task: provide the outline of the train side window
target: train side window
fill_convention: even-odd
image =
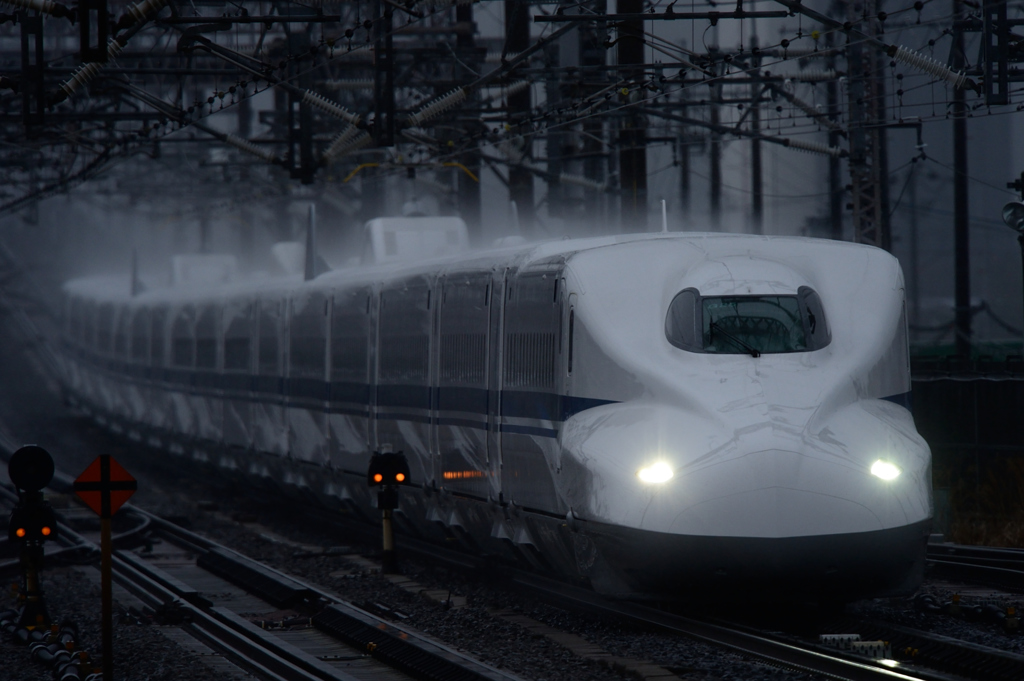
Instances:
[[[367,383],[368,349],[370,325],[369,309],[370,293],[366,291],[353,291],[351,292],[340,292],[334,296],[333,316],[331,322],[331,380],[337,382]]]
[[[150,346],[150,361],[155,366],[163,366],[165,362],[166,313],[164,309],[154,309],[151,315]]]
[[[486,299],[491,278],[474,274],[469,276],[463,275],[449,275],[446,279],[440,319],[439,380],[446,385],[486,387],[487,348],[489,315]]]
[[[118,315],[114,340],[114,353],[117,358],[125,358],[128,354],[128,340],[130,336],[131,324],[131,311],[127,308],[121,308]]]
[[[225,320],[227,324],[224,341],[224,367],[226,371],[240,371],[245,372],[250,371],[252,335],[252,304],[246,304],[239,310],[233,310],[234,315]]]
[[[798,288],[798,298],[804,323],[805,335],[808,340],[808,350],[816,350],[826,347],[831,341],[831,334],[820,298],[814,290],[806,286]]]
[[[211,370],[216,368],[217,360],[217,308],[212,306],[204,309],[198,316],[195,329],[196,335],[195,363],[197,368]]]
[[[701,331],[702,322],[701,318],[700,295],[696,289],[689,288],[683,290],[675,296],[670,304],[665,324],[665,332],[670,343],[679,348],[693,352],[703,352],[703,343]]]
[[[172,325],[171,336],[171,364],[176,367],[192,367],[194,363],[194,352],[195,348],[193,332],[193,323],[191,309],[182,309],[177,314]]]
[[[517,278],[514,298],[507,304],[506,311],[505,358],[504,382],[508,387],[542,389],[550,389],[555,387],[557,359],[557,337],[561,322],[558,303],[553,300],[551,273],[522,275]]]
[[[112,304],[106,303],[100,305],[98,309],[96,333],[96,349],[99,353],[106,354],[110,353],[112,349],[112,341],[114,318],[114,309]]]
[[[149,343],[150,311],[144,307],[136,310],[132,318],[131,327],[131,341],[130,356],[133,361],[145,363],[148,359]]]
[[[429,373],[429,353],[431,325],[428,304],[430,288],[423,282],[410,282],[404,287],[383,291],[380,318],[380,377],[382,381],[409,383],[415,385],[426,385]]]
[[[326,299],[321,295],[311,295],[304,299],[298,298],[292,300],[289,349],[290,359],[290,375],[294,377],[323,378],[326,347]]]
[[[264,301],[260,306],[258,364],[259,375],[274,376],[280,375],[280,360],[278,326],[279,322],[278,303],[274,301]]]

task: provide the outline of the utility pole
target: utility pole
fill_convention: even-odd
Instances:
[[[953,97],[954,191],[955,299],[956,355],[967,360],[971,352],[972,321],[971,316],[969,232],[968,173],[966,113],[967,114],[965,89],[954,87]],[[964,35],[958,23],[962,20],[963,8],[962,0],[953,0],[953,36],[952,71],[958,71],[964,67]]]
[[[680,183],[679,187],[680,197],[680,210],[681,228],[686,230],[689,226],[689,221],[691,204],[690,147],[691,140],[688,126],[680,122],[678,150],[678,159]],[[685,118],[688,114],[685,82],[680,89],[680,98],[679,105],[680,115]]]
[[[720,84],[717,79],[711,83],[710,121],[712,126],[709,132],[710,190],[710,219],[712,229],[717,231],[721,229],[721,204],[722,182],[721,153],[722,144],[720,131],[720,105],[722,92]]]
[[[530,170],[519,165],[518,160],[530,160],[533,138],[525,123],[531,114],[531,88],[507,95],[507,109],[508,121],[513,135],[510,139],[510,161],[508,179],[510,200],[515,202],[521,231],[528,235],[533,233],[535,219],[534,178]],[[505,36],[504,55],[514,54],[527,50],[530,42],[530,16],[528,0],[504,0],[505,26]],[[515,158],[515,154],[521,154],[520,158]],[[521,143],[520,148],[512,148]]]
[[[828,160],[829,178],[829,212],[831,231],[831,238],[835,240],[843,240],[843,192],[841,162],[838,156],[831,155]],[[840,114],[839,104],[838,79],[833,77],[826,82],[827,113],[830,120],[838,122]],[[835,33],[829,30],[826,34],[826,49],[830,50],[827,60],[827,67],[835,74],[836,64],[835,53],[831,51],[835,44]],[[838,129],[830,129],[828,135],[829,146],[838,148],[840,140],[840,133]]]
[[[621,198],[620,212],[623,231],[643,232],[647,227],[647,189],[646,128],[642,117],[633,106],[625,111],[619,137],[619,165]],[[619,65],[644,64],[644,22],[640,20],[620,21],[618,32],[617,54]],[[620,78],[628,79],[630,87],[630,103],[643,97],[644,91],[635,87],[644,80],[643,68],[619,71]],[[644,12],[644,0],[617,0],[617,12],[621,14],[640,14]]]
[[[607,23],[600,21],[581,26],[578,30],[580,35],[581,90],[580,97],[592,94],[609,75],[600,68],[606,65],[608,51],[604,44],[607,37]],[[584,177],[602,185],[607,179],[607,149],[605,143],[605,123],[601,117],[594,116],[584,120],[582,126],[582,149]],[[584,202],[582,213],[585,223],[591,225],[603,225],[607,223],[607,194],[587,188],[583,192]],[[607,0],[594,0],[589,9],[598,15],[606,14]]]
[[[880,50],[859,40],[851,40],[847,47],[848,78],[850,154],[849,161],[853,215],[854,241],[873,245],[887,250],[891,250],[891,235],[888,204],[888,177],[886,147],[884,75]],[[867,0],[864,5],[848,4],[848,19],[861,27],[862,31],[870,35],[880,34],[878,16],[881,4],[879,0]]]
[[[472,241],[478,242],[482,239],[480,178],[481,170],[481,162],[479,154],[471,152],[461,155],[460,162],[474,175],[476,179],[461,171],[456,173],[458,212],[467,225]],[[461,31],[457,34],[456,49],[462,63],[476,69],[481,61],[474,39],[475,27],[473,16],[473,5],[469,3],[458,3],[455,8],[457,25],[468,25],[472,30]],[[463,79],[468,80],[474,77],[467,69],[457,65],[462,74]],[[477,132],[468,129],[467,133]],[[480,96],[474,93],[475,99]]]
[[[752,202],[751,225],[753,234],[763,234],[763,177],[761,141],[758,136],[760,132],[760,103],[761,85],[759,77],[761,57],[753,56],[752,63],[750,91],[751,95],[751,129],[755,136],[751,138],[751,180]],[[756,19],[751,19],[753,28],[751,39],[751,48],[757,48]]]

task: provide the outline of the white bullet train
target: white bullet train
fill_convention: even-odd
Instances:
[[[366,475],[372,451],[404,451],[412,483],[402,489],[396,519],[400,532],[525,563],[545,572],[588,581],[600,592],[626,598],[688,600],[723,594],[839,601],[912,592],[920,584],[932,514],[930,451],[912,421],[903,276],[896,260],[882,250],[849,243],[797,238],[685,233],[635,235],[560,241],[462,254],[413,264],[387,264],[334,270],[309,281],[293,276],[151,290],[133,295],[126,279],[92,278],[67,282],[63,365],[68,396],[105,426],[180,456],[266,484],[279,495],[298,494],[371,521],[379,517]]]

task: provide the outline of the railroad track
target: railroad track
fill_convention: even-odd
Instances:
[[[164,548],[147,556],[120,550],[115,561],[116,580],[154,610],[175,602],[190,613],[196,634],[213,646],[239,658],[258,661],[265,678],[331,679],[322,660],[330,655],[297,655],[293,645],[274,645],[272,635],[208,602],[201,595],[211,589],[188,584],[180,575],[198,568],[242,587],[276,607],[297,606],[310,614],[312,629],[340,636],[362,652],[371,647],[377,659],[397,655],[389,651],[392,639],[405,642],[418,636],[415,632],[342,601],[337,596],[260,564],[159,517],[129,506],[128,511],[140,519],[135,528],[122,532],[122,542],[147,531],[165,542]],[[622,621],[704,642],[777,667],[849,681],[913,679],[933,681],[968,678],[990,681],[1017,679],[1016,669],[1024,668],[1024,658],[911,629],[875,622],[840,622],[824,633],[855,633],[891,642],[893,650],[915,648],[919,655],[910,661],[872,660],[795,637],[768,633],[733,623],[705,621],[636,604],[605,600],[588,590],[510,569],[503,572],[509,582],[546,602],[553,602],[571,609],[601,612]],[[402,537],[401,551],[464,570],[481,570],[484,564],[480,559]],[[160,566],[161,556],[176,551],[203,557],[191,565],[170,570]],[[421,638],[422,649],[448,659],[443,664],[460,664],[451,651]],[[432,677],[416,671],[400,660],[390,660],[392,666],[422,678],[457,678],[451,668]],[[507,674],[484,667],[459,678],[508,678]],[[372,543],[377,535],[374,528],[355,525],[352,530]],[[74,533],[66,533],[76,544],[65,551],[83,551],[89,540]],[[59,475],[53,486],[69,490],[70,480]],[[380,638],[381,629],[392,637]]]
[[[976,583],[1016,593],[1024,593],[1024,550],[1020,549],[960,545],[944,544],[929,544],[927,557],[931,573],[937,576]]]
[[[183,622],[182,629],[253,674],[268,681],[356,681],[361,678],[401,681],[412,678],[428,681],[520,681],[517,677],[496,669],[398,624],[366,611],[326,591],[296,579],[136,507],[126,506],[122,514],[136,519],[134,526],[113,537],[115,547],[145,542],[147,550],[140,552],[119,548],[113,554],[113,580],[141,602],[147,613]],[[99,552],[98,543],[63,520],[58,524],[61,548],[47,553],[47,561],[89,562]],[[286,611],[294,613],[283,621],[265,620],[259,625],[239,612],[271,613]],[[70,492],[71,479],[58,473],[51,487],[61,492]],[[12,489],[1,487],[0,495],[13,505],[17,498]],[[17,560],[0,561],[0,570],[17,569]]]

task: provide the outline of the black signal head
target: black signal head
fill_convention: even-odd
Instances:
[[[11,457],[8,467],[8,473],[11,480],[19,489],[28,492],[37,492],[47,486],[53,477],[55,468],[51,455],[44,449],[36,445],[27,445],[18,449]]]

